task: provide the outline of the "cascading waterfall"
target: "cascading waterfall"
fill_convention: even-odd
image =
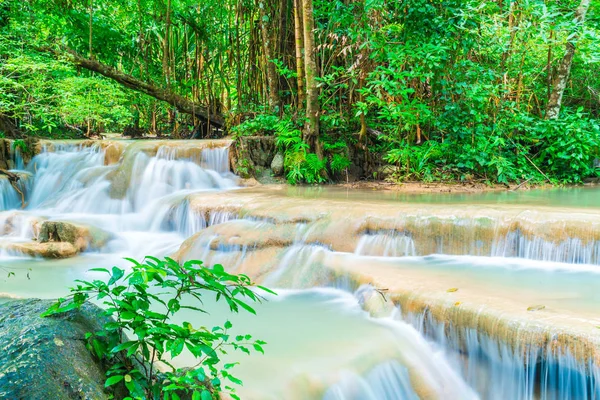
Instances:
[[[570,237],[562,240],[550,240],[530,234],[524,234],[519,228],[511,229],[489,228],[487,232],[478,234],[482,229],[478,222],[458,219],[453,222],[446,222],[447,225],[437,231],[430,228],[430,223],[424,220],[413,220],[413,226],[408,230],[377,230],[365,232],[361,236],[355,254],[363,255],[396,257],[401,256],[423,256],[433,254],[490,256],[494,257],[521,258],[534,260],[560,262],[576,264],[591,264],[600,265],[600,240],[589,238]],[[427,234],[421,233],[415,234],[420,228],[428,227]]]
[[[548,241],[538,237],[532,239],[525,237],[517,230],[495,240],[492,247],[491,255],[499,257],[515,257],[536,260],[559,262],[574,264],[600,264],[600,241],[592,240],[585,242],[579,238],[569,238],[558,243]]]
[[[14,209],[19,207],[21,203],[20,197],[18,193],[14,188],[8,179],[4,179],[0,178],[0,210],[5,210]]]
[[[364,377],[351,372],[348,372],[342,375],[340,382],[329,388],[323,397],[323,400],[419,400],[419,396],[414,391],[411,385],[407,369],[403,366],[396,362],[392,361],[378,365]]]
[[[549,343],[545,345],[533,345],[537,340],[522,340],[524,345],[515,348],[492,338],[486,334],[473,329],[458,327],[438,322],[427,312],[416,314],[408,312],[403,317],[423,334],[443,349],[455,367],[472,387],[476,389],[484,399],[551,400],[575,399],[588,400],[600,398],[600,368],[590,359],[585,363],[581,363],[582,353],[577,358],[568,350],[564,350]]]
[[[190,235],[207,226],[211,221],[204,221],[204,216],[194,216],[187,212],[185,194],[199,191],[228,189],[236,187],[235,176],[224,169],[223,160],[228,158],[228,147],[200,148],[197,152],[187,152],[184,157],[178,157],[178,149],[167,145],[157,146],[155,151],[127,151],[119,162],[107,165],[105,147],[98,143],[54,143],[42,145],[42,151],[26,166],[27,172],[18,173],[31,179],[22,179],[30,186],[24,187],[28,212],[32,215],[58,220],[67,220],[98,227],[118,235],[109,246],[108,251],[131,250],[137,255],[146,255],[146,251],[155,251],[156,247],[167,253],[174,250],[183,239],[181,235]],[[6,180],[0,180],[0,189],[3,194],[1,208],[5,210],[18,208],[22,203]],[[31,222],[13,219],[13,225],[20,221],[25,224],[18,229],[30,229]],[[213,166],[221,171],[205,169],[200,165]],[[159,239],[148,232],[158,232],[163,237]],[[213,216],[217,221],[226,217]],[[30,240],[35,236],[21,237]],[[122,190],[123,185],[127,185],[126,190]]]
[[[504,341],[482,329],[454,324],[455,320],[435,319],[428,309],[416,311],[397,300],[389,301],[385,286],[375,289],[347,271],[393,271],[388,282],[408,280],[414,272],[444,275],[449,283],[442,291],[455,291],[453,277],[474,279],[485,271],[496,271],[491,279],[502,280],[506,270],[525,270],[536,279],[560,270],[572,286],[577,279],[573,273],[595,273],[600,262],[600,244],[597,219],[578,227],[577,220],[561,222],[560,218],[542,218],[527,211],[497,213],[492,217],[459,212],[457,217],[443,212],[429,216],[405,211],[400,217],[396,211],[376,217],[366,216],[362,206],[353,205],[357,215],[332,216],[317,209],[313,214],[297,207],[288,213],[276,200],[269,199],[267,207],[254,214],[243,207],[217,204],[208,195],[236,188],[237,179],[229,170],[229,148],[213,142],[182,146],[176,143],[125,143],[118,158],[109,154],[105,145],[89,142],[76,144],[58,143],[44,144],[41,152],[25,166],[20,153],[15,150],[12,160],[21,179],[19,185],[25,195],[26,210],[19,210],[23,205],[21,197],[6,179],[0,179],[0,260],[28,259],[5,244],[36,241],[44,221],[67,221],[108,231],[113,237],[101,250],[104,257],[167,255],[178,249],[182,259],[197,258],[209,265],[221,263],[234,273],[246,273],[269,287],[315,290],[320,286],[336,287],[334,299],[343,298],[342,314],[349,308],[369,311],[368,324],[391,331],[400,344],[394,351],[374,345],[367,364],[351,360],[328,372],[318,391],[305,397],[330,400],[442,398],[544,400],[600,398],[600,373],[593,357],[578,353],[579,347],[560,346],[558,337],[542,341],[529,330],[510,341]],[[575,304],[580,300],[567,288],[558,297]],[[456,284],[460,293],[476,284],[465,280]],[[71,270],[62,266],[59,272],[71,280]],[[521,281],[515,280],[511,285],[515,292]],[[459,300],[454,309],[462,313]],[[47,272],[50,283],[55,274]],[[523,258],[539,261],[525,263]],[[343,271],[345,263],[353,268]]]
[[[13,159],[14,165],[14,169],[17,170],[23,170],[25,169],[25,165],[23,157],[21,152],[21,148],[17,145],[14,149]]]
[[[379,233],[375,234],[366,234],[362,235],[355,251],[356,255],[384,256],[385,257],[416,256],[416,251],[414,242],[410,236],[399,234],[393,234],[389,235],[384,233]]]

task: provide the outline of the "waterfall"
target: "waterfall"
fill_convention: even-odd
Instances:
[[[57,211],[109,213],[114,203],[108,194],[109,183],[105,180],[106,174],[113,168],[104,166],[104,154],[100,146],[85,147],[80,144],[59,144],[51,146],[44,145],[40,154],[34,157],[27,167],[28,171],[34,175],[34,184],[28,200],[28,209],[35,209],[53,208]]]
[[[160,253],[171,252],[182,239],[182,235],[190,236],[211,224],[228,219],[228,215],[211,214],[212,221],[206,221],[204,214],[196,212],[190,208],[185,195],[196,192],[236,188],[236,177],[225,167],[223,159],[228,159],[228,147],[206,147],[208,143],[199,141],[197,147],[180,147],[176,145],[147,142],[125,142],[125,150],[119,160],[112,156],[111,164],[107,152],[113,144],[86,141],[73,143],[53,142],[43,142],[40,153],[33,158],[26,167],[27,172],[19,172],[29,213],[56,220],[65,220],[98,227],[117,235],[116,239],[108,246],[107,251],[126,251],[131,245],[133,253],[145,255],[154,248],[164,249]],[[0,210],[20,208],[21,199],[6,179],[0,179]],[[157,241],[155,234],[150,241],[147,232],[155,232],[164,238]],[[30,234],[18,236],[21,240],[32,240],[36,236]],[[19,229],[31,229],[31,223],[24,223]],[[12,218],[10,222],[14,225],[24,221]],[[16,237],[13,232],[3,240]],[[0,221],[4,227],[9,221],[5,219]],[[219,170],[211,170],[206,167],[213,167]]]
[[[380,256],[389,257],[412,256],[416,256],[416,251],[414,242],[411,237],[403,234],[396,234],[394,231],[389,233],[367,234],[362,235],[356,247],[355,254],[359,255]]]
[[[16,269],[40,262],[50,267],[33,269],[41,284],[32,292],[37,296],[85,274],[86,267],[129,257],[173,255],[177,260],[200,259],[207,265],[222,264],[233,273],[244,273],[267,287],[285,289],[280,293],[286,306],[267,321],[273,325],[315,325],[303,336],[312,341],[326,322],[333,336],[324,348],[313,350],[317,342],[296,354],[297,360],[308,360],[301,372],[281,367],[276,356],[271,360],[283,375],[275,377],[289,383],[274,398],[349,400],[438,398],[442,399],[589,400],[600,398],[600,373],[596,360],[594,325],[595,277],[600,271],[600,217],[594,212],[582,212],[570,218],[565,211],[530,211],[520,208],[472,210],[431,208],[424,211],[422,206],[375,203],[373,207],[343,200],[319,203],[287,198],[273,188],[237,190],[237,179],[229,170],[229,148],[214,142],[124,142],[117,145],[89,141],[76,143],[42,143],[42,151],[26,165],[17,150],[13,157],[27,205],[23,211],[20,197],[6,179],[0,179],[0,261],[13,260]],[[23,244],[35,246],[44,221],[63,221],[109,232],[107,242],[75,261],[38,261]],[[293,298],[299,292],[307,295],[302,306]],[[538,303],[543,311],[529,312]],[[295,332],[282,332],[285,340]],[[280,357],[289,353],[288,342]],[[337,325],[339,316],[348,325]],[[331,359],[320,359],[321,353],[328,354]]]
[[[14,148],[13,161],[15,170],[23,170],[25,169],[25,165],[21,152],[21,148],[18,146]]]
[[[515,257],[536,260],[560,262],[575,264],[593,264],[600,265],[600,241],[590,240],[585,242],[580,238],[576,237],[557,242],[553,242],[545,240],[539,237],[529,238],[525,237],[518,231],[513,231],[494,241],[492,248],[491,255],[501,257]]]
[[[445,324],[434,320],[428,312],[418,314],[406,313],[404,317],[424,335],[432,340],[444,351],[455,367],[472,387],[486,399],[545,400],[590,400],[600,398],[600,369],[591,357],[588,362],[582,363],[580,358],[585,358],[585,354],[580,353],[577,358],[569,351],[554,345],[552,341],[546,344],[536,345],[537,340],[524,337],[520,339],[522,345],[515,348],[474,329],[464,328]]]
[[[216,148],[207,148],[202,151],[202,166],[206,169],[215,171],[220,174],[226,174],[230,172],[229,151],[229,147],[218,147]]]
[[[476,237],[482,228],[460,221],[454,226],[434,231],[430,230],[429,235],[425,235],[421,232],[417,234],[413,233],[419,228],[413,228],[409,231],[387,230],[370,231],[362,234],[355,248],[355,254],[363,255],[391,257],[412,256],[424,256],[432,254],[485,256],[492,257],[519,258],[534,260],[560,262],[575,264],[589,264],[600,265],[600,240],[583,237],[571,237],[560,240],[549,240],[534,234],[524,235],[518,228],[505,233],[506,229],[496,228],[484,235]],[[465,228],[470,226],[471,231]]]
[[[21,198],[8,179],[3,178],[5,177],[0,177],[0,210],[6,210],[19,208],[21,204]]]
[[[397,362],[392,361],[381,364],[374,368],[364,377],[351,372],[344,373],[339,382],[329,388],[323,397],[323,400],[419,400],[419,396],[414,391],[412,387],[407,369]]]

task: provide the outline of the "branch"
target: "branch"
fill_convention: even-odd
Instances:
[[[225,124],[222,116],[217,114],[210,114],[207,108],[169,90],[161,88],[150,83],[143,81],[96,60],[87,58],[82,56],[72,49],[65,47],[60,51],[54,48],[48,47],[37,48],[39,51],[51,53],[58,57],[66,57],[71,63],[104,76],[115,81],[128,88],[148,95],[171,105],[181,112],[192,115],[205,122],[219,128],[223,128]]]

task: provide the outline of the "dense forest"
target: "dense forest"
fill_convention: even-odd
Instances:
[[[600,0],[327,0],[0,0],[0,134],[8,137],[39,136],[62,137],[92,136],[107,132],[123,132],[132,136],[154,135],[177,138],[201,138],[257,136],[272,136],[285,158],[285,172],[290,183],[323,182],[339,178],[350,169],[363,178],[378,178],[381,164],[388,164],[392,180],[455,181],[577,183],[600,175]]]

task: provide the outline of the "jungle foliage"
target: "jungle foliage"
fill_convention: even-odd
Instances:
[[[223,0],[122,0],[118,1],[70,0],[0,0],[0,116],[31,134],[87,134],[128,129],[173,136],[216,137],[228,132],[237,135],[274,135],[285,156],[286,175],[291,183],[322,183],[353,169],[370,178],[382,162],[397,165],[392,180],[477,180],[506,183],[525,182],[575,183],[599,176],[600,136],[600,0],[460,0]],[[82,58],[110,67],[123,76],[111,78],[81,62]],[[197,113],[181,105],[182,99],[189,102]],[[151,85],[142,89],[130,77]],[[216,118],[224,118],[225,128],[214,123]]]

